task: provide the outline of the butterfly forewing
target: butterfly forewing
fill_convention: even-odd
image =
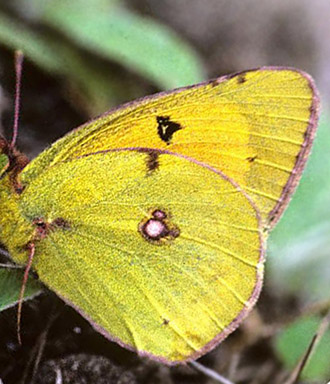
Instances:
[[[277,67],[267,67],[221,78],[210,82],[166,93],[162,93],[127,104],[98,118],[66,136],[37,158],[26,171],[25,177],[27,181],[35,177],[47,167],[58,162],[95,152],[115,148],[147,147],[161,149],[188,156],[205,163],[219,170],[232,179],[248,193],[259,209],[265,225],[275,222],[284,208],[299,178],[313,140],[318,114],[318,97],[314,84],[308,75],[300,71]]]

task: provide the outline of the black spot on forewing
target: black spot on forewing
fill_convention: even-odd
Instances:
[[[311,115],[313,115],[317,114],[318,105],[314,102],[313,101],[309,108],[309,111]]]
[[[212,80],[210,84],[211,84],[212,87],[215,87],[219,85],[220,83],[221,85],[222,80],[221,82],[221,78],[217,78],[217,79]]]
[[[155,151],[151,151],[147,153],[147,157],[146,161],[147,167],[147,171],[148,175],[149,175],[159,167],[159,153],[158,153]]]
[[[257,155],[254,156],[248,157],[247,156],[246,160],[251,163],[255,161],[257,159]]]
[[[241,73],[241,74],[237,76],[237,82],[238,84],[242,84],[246,82],[246,77],[245,73]]]
[[[169,116],[158,116],[156,117],[158,125],[157,129],[159,137],[167,144],[170,144],[170,142],[175,132],[182,129],[182,126],[178,123],[171,121]]]
[[[163,320],[162,325],[166,325],[165,326],[169,324],[170,320],[169,320],[165,318],[163,318]]]

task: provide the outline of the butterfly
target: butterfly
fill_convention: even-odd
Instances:
[[[79,312],[104,336],[139,354],[170,364],[194,360],[212,349],[238,327],[254,306],[262,287],[267,234],[281,216],[300,178],[312,145],[319,114],[319,95],[311,77],[302,71],[283,67],[261,67],[191,86],[149,96],[116,108],[74,130],[53,144],[30,162],[15,147],[14,143],[0,138],[0,239],[16,264],[32,266],[43,283]]]

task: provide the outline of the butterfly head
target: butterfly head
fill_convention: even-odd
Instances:
[[[4,178],[8,174],[13,185],[18,193],[20,188],[17,181],[17,176],[29,162],[28,158],[23,153],[19,152],[16,148],[11,146],[6,140],[6,139],[0,136],[0,180]]]

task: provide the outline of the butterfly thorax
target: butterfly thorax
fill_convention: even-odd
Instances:
[[[2,139],[0,145],[2,145],[0,156],[0,232],[0,241],[8,250],[14,261],[20,263],[25,263],[27,254],[26,250],[26,246],[31,240],[33,236],[33,226],[22,213],[20,207],[20,200],[22,188],[19,182],[19,173],[28,162],[26,156],[15,150],[11,150],[4,146]]]

